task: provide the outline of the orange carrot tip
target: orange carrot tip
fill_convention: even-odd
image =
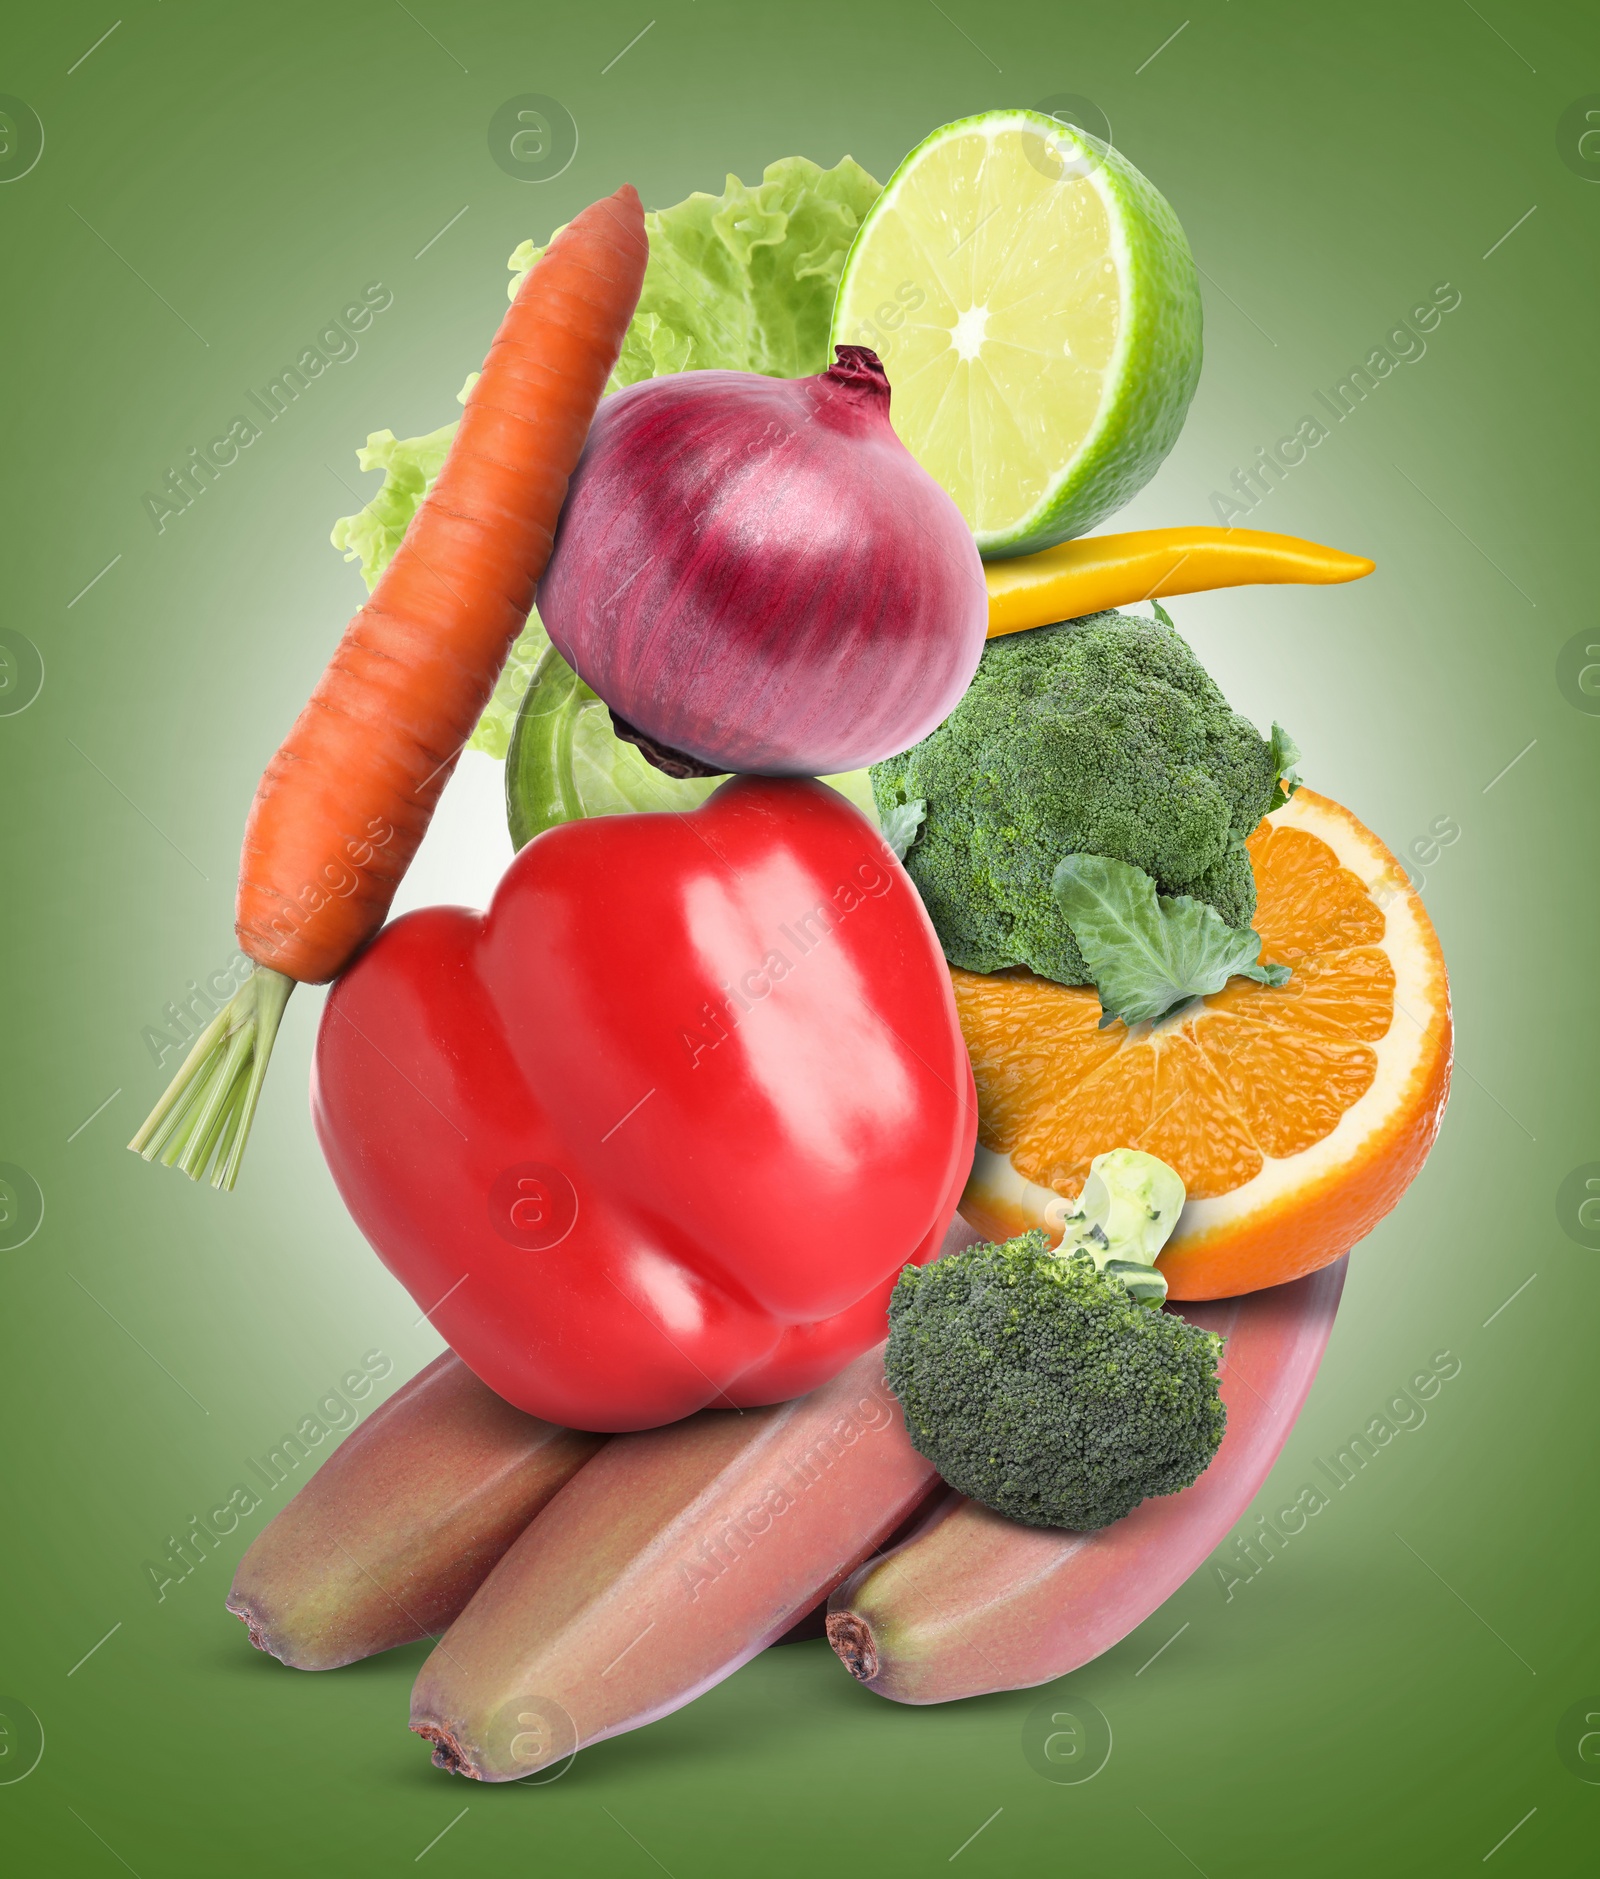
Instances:
[[[198,1182],[210,1168],[212,1186],[230,1191],[235,1183],[279,1025],[295,980],[259,965],[201,1034],[162,1097],[128,1146],[148,1161],[176,1168]]]

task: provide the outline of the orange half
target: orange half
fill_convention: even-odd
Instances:
[[[956,1000],[973,1063],[980,1108],[979,1148],[960,1211],[972,1226],[996,1240],[1042,1226],[1058,1241],[1094,1155],[1121,1145],[1142,1148],[1168,1162],[1184,1179],[1189,1199],[1159,1263],[1177,1300],[1230,1296],[1293,1280],[1340,1257],[1394,1206],[1427,1157],[1448,1093],[1453,1033],[1446,970],[1433,924],[1395,857],[1347,809],[1303,787],[1250,839],[1264,960],[1290,965],[1293,976],[1279,989],[1241,979],[1155,1023],[1098,1029],[1099,1007],[1093,988],[1069,988],[1021,971],[984,976],[953,969]]]

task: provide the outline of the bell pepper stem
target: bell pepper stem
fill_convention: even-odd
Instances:
[[[174,1078],[128,1146],[146,1160],[177,1168],[197,1182],[209,1174],[213,1187],[231,1190],[236,1180],[282,1015],[296,981],[274,970],[259,966],[201,1033]]]

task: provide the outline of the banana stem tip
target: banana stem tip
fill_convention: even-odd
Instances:
[[[828,1641],[851,1675],[861,1682],[870,1682],[877,1676],[879,1665],[878,1656],[869,1625],[853,1611],[831,1612],[825,1622]]]

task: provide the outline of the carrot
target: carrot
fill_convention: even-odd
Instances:
[[[1357,579],[1373,571],[1372,561],[1298,538],[1266,532],[1216,527],[1189,527],[1080,538],[1032,556],[991,562],[984,567],[989,594],[989,638],[1147,600],[1246,584],[1294,583],[1329,584]]]
[[[199,1179],[210,1165],[213,1186],[233,1187],[281,1015],[294,984],[329,981],[380,927],[443,789],[531,606],[573,470],[636,304],[648,254],[639,197],[627,185],[584,211],[556,237],[502,321],[439,477],[370,598],[353,619],[307,705],[264,772],[246,824],[236,902],[237,940],[258,969],[208,1027],[129,1147]]]

